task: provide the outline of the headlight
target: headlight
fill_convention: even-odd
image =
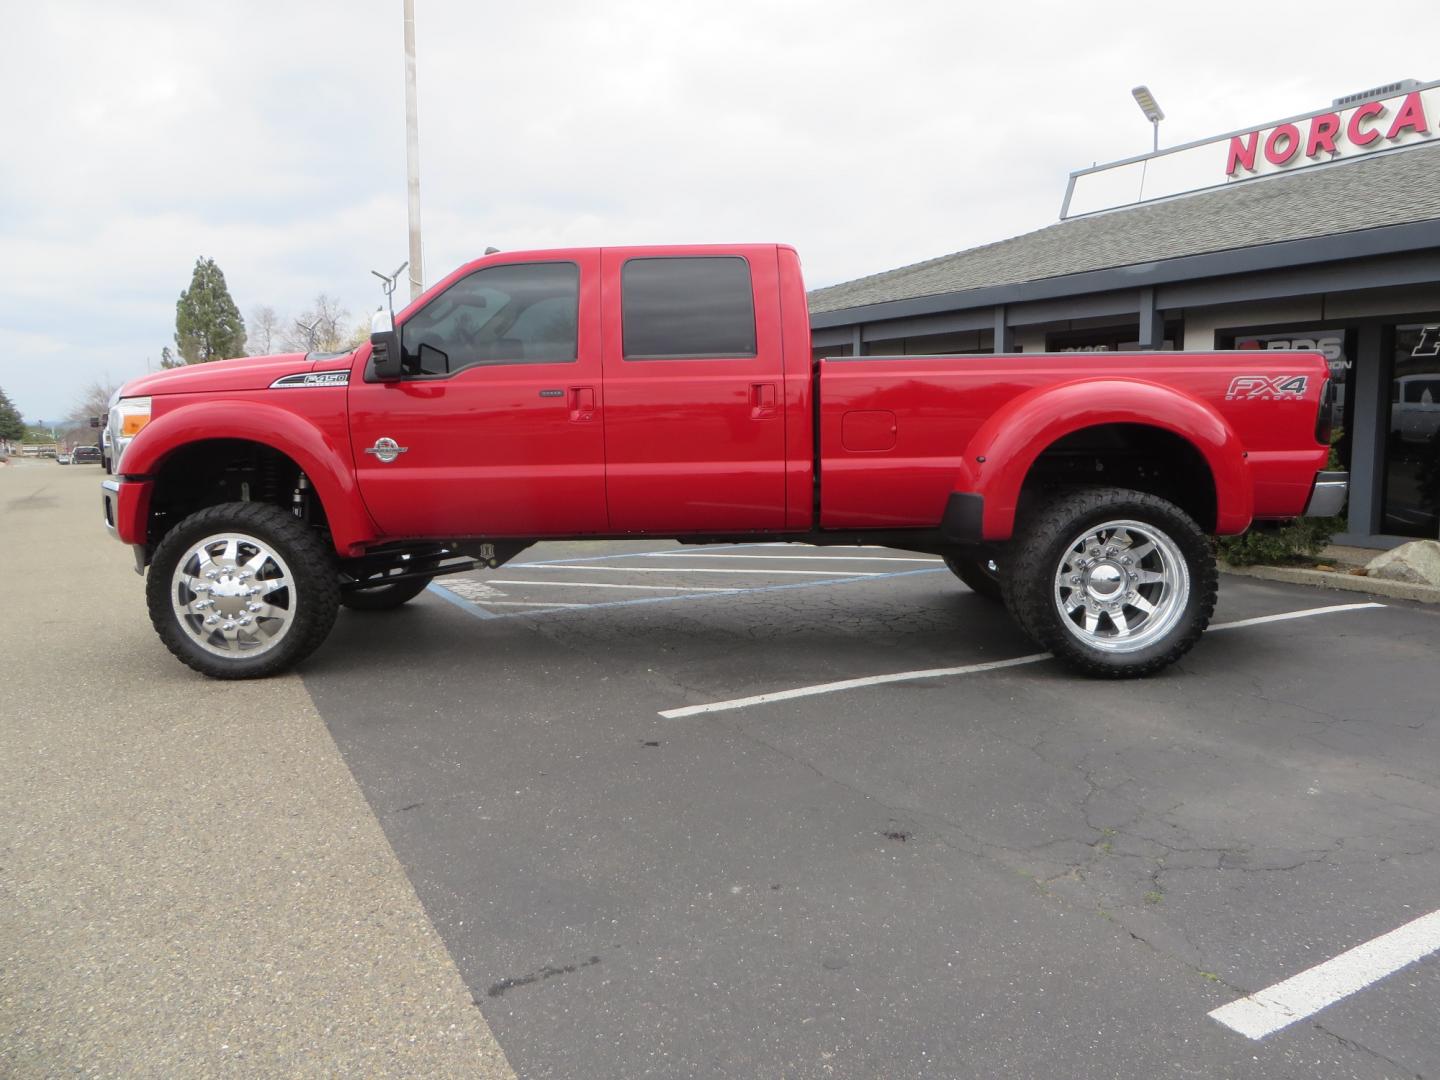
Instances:
[[[125,448],[133,438],[151,419],[151,397],[121,398],[110,410],[108,429],[111,434],[113,460],[111,467],[113,471],[119,472],[119,463]]]

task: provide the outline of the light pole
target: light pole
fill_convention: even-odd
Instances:
[[[423,289],[423,267],[422,263],[417,105],[414,0],[404,0],[404,33],[406,88],[406,126],[410,286],[411,300],[418,298]]]
[[[1153,139],[1152,152],[1158,152],[1158,136],[1159,124],[1164,118],[1164,114],[1148,87],[1142,85],[1133,88],[1132,95],[1147,118],[1152,123],[1153,133]]]

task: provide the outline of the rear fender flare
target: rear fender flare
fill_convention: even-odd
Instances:
[[[364,510],[351,462],[350,447],[338,445],[330,435],[293,412],[259,402],[230,403],[217,401],[182,405],[156,417],[142,429],[126,449],[122,461],[125,476],[153,476],[170,455],[191,443],[220,439],[238,439],[261,444],[291,458],[305,474],[323,507],[337,553],[345,555],[376,536],[376,529]]]
[[[1181,391],[1138,380],[1099,377],[1039,388],[1020,394],[991,416],[975,433],[966,448],[954,491],[983,495],[982,539],[998,541],[1011,537],[1021,489],[1037,458],[1058,440],[1081,429],[1108,424],[1134,424],[1165,430],[1186,440],[1199,451],[1210,469],[1216,492],[1217,534],[1242,533],[1254,514],[1252,485],[1243,445],[1232,428],[1212,405]]]

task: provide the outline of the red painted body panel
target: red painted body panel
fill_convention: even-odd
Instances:
[[[625,360],[622,345],[621,271],[628,258],[654,254],[648,249],[605,249],[603,268],[605,475],[611,533],[685,534],[709,531],[781,531],[786,528],[786,413],[781,406],[786,383],[781,326],[779,280],[775,245],[667,248],[665,255],[739,255],[748,261],[753,282],[756,324],[756,355],[752,358]],[[759,398],[766,392],[772,395],[768,407]]]
[[[604,534],[608,527],[605,496],[605,436],[601,403],[600,255],[593,250],[544,252],[543,261],[573,261],[580,267],[580,308],[576,362],[478,365],[443,378],[384,383],[364,381],[369,346],[355,355],[348,400],[354,448],[353,464],[365,502],[386,538],[520,537]],[[396,461],[385,464],[363,450],[385,436],[407,449]],[[487,259],[485,265],[535,261],[535,254],[519,252]],[[576,408],[582,391],[589,391],[597,406],[586,414]],[[408,307],[406,318],[423,309],[423,303]]]
[[[1314,441],[1315,422],[1327,367],[1315,354],[1167,354],[1079,354],[828,360],[820,364],[822,506],[821,525],[826,528],[904,528],[936,525],[952,490],[985,495],[984,538],[998,541],[1009,536],[1020,486],[1036,457],[1055,440],[1073,431],[1104,423],[1137,423],[1158,427],[1186,438],[1202,452],[1216,481],[1220,532],[1243,532],[1253,517],[1285,518],[1302,512],[1317,470],[1323,469],[1329,450]],[[847,412],[886,409],[897,416],[896,447],[884,453],[848,451],[843,444],[843,418]],[[1234,376],[1261,370],[1268,375],[1307,375],[1304,395],[1225,400]]]
[[[121,480],[115,501],[114,524],[116,537],[124,543],[131,545],[144,545],[147,540],[149,513],[153,484],[148,480],[128,481]]]
[[[311,480],[343,556],[398,539],[801,533],[811,530],[935,529],[953,491],[984,496],[983,538],[1000,541],[1011,535],[1018,493],[1038,454],[1069,432],[1104,423],[1146,424],[1173,433],[1199,449],[1216,483],[1219,532],[1241,532],[1253,518],[1285,518],[1301,513],[1328,452],[1313,435],[1327,366],[1318,355],[1291,353],[1180,353],[861,358],[813,362],[799,256],[785,245],[585,249],[497,254],[462,266],[400,312],[398,326],[467,274],[499,263],[572,260],[581,268],[577,362],[479,365],[448,376],[395,383],[365,382],[370,347],[320,362],[298,355],[229,361],[148,375],[125,386],[124,396],[153,396],[152,419],[123,454],[119,532],[133,543],[143,540],[151,477],[171,451],[196,439],[237,438],[264,443],[292,457]],[[758,344],[754,358],[624,360],[621,268],[629,257],[738,255],[751,265]],[[348,369],[349,386],[269,389],[284,374]],[[1304,393],[1230,392],[1238,375],[1305,379]],[[407,451],[389,464],[363,451],[384,436]],[[818,521],[814,467],[821,461]]]
[[[151,419],[124,452],[121,463],[126,478],[153,476],[168,455],[186,444],[213,439],[243,439],[266,445],[287,455],[306,473],[325,510],[337,552],[352,555],[378,535],[362,503],[351,459],[344,386],[242,391],[201,400],[189,395],[154,396]]]

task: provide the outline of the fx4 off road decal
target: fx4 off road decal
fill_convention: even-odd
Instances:
[[[1308,386],[1309,376],[1302,375],[1294,376],[1243,375],[1235,377],[1230,384],[1226,394],[1226,400],[1276,399],[1290,397],[1300,398],[1304,396]]]

